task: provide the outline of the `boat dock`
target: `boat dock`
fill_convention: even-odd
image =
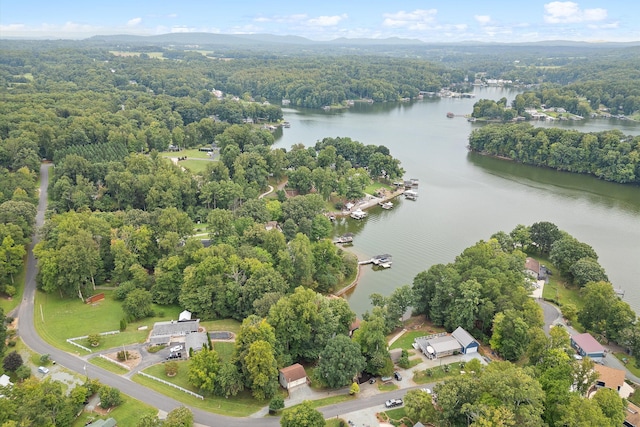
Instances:
[[[364,265],[371,264],[385,268],[390,268],[392,264],[392,256],[388,254],[383,254],[381,255],[377,255],[368,260],[360,261],[357,263],[360,265]]]

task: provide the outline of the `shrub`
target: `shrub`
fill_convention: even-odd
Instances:
[[[121,332],[126,330],[127,324],[126,318],[125,320],[124,318],[120,320],[120,324],[119,329]]]
[[[6,356],[3,361],[3,367],[5,371],[9,371],[13,372],[17,371],[18,368],[23,365],[23,359],[16,351],[12,351]]]
[[[129,352],[125,350],[122,350],[118,352],[116,356],[119,361],[123,361],[127,360],[131,358],[131,356]]]
[[[28,366],[24,365],[21,365],[15,372],[17,379],[21,381],[26,379],[30,377],[31,375],[31,370]]]
[[[281,394],[276,394],[271,400],[269,404],[269,411],[272,415],[276,413],[280,410],[284,408],[284,400]]]
[[[169,377],[173,377],[178,373],[179,367],[178,363],[174,361],[165,364],[165,374]]]
[[[101,340],[101,336],[98,334],[90,334],[87,338],[87,340],[90,345],[90,346],[95,347],[99,346]]]

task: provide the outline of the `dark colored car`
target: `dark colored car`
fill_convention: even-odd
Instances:
[[[394,371],[394,377],[397,381],[401,381],[402,379],[402,377],[400,373],[396,371],[395,373]]]

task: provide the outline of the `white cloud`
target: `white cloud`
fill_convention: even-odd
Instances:
[[[488,15],[475,15],[474,18],[480,25],[488,25],[491,21],[491,17]]]
[[[327,16],[321,16],[314,18],[308,20],[308,24],[314,26],[322,26],[320,27],[334,26],[338,25],[342,20],[347,19],[346,13],[341,15]]]
[[[544,17],[544,21],[551,24],[562,23],[573,23],[601,21],[607,18],[607,10],[600,8],[582,10],[577,3],[569,1],[563,2],[555,1],[544,5],[545,12]]]
[[[168,14],[167,17],[170,18],[177,18],[178,16],[178,14],[176,13],[170,13],[172,14]]]
[[[400,11],[395,13],[387,13],[383,14],[384,19],[383,22],[383,26],[395,28],[406,28],[410,30],[423,30],[431,28],[436,24],[437,9],[430,9],[428,10],[418,9],[411,12]]]
[[[170,32],[173,33],[184,33],[195,32],[198,30],[195,28],[182,25],[183,26],[175,26],[171,27]]]
[[[139,25],[142,21],[142,18],[138,17],[137,18],[129,19],[131,20],[127,21],[127,26],[132,27]]]

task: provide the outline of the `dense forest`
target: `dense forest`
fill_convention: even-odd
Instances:
[[[469,137],[469,150],[490,155],[504,157],[527,164],[543,166],[565,171],[590,174],[605,180],[622,183],[640,183],[640,137],[625,136],[618,130],[593,133],[582,133],[578,131],[555,128],[540,128],[527,124],[491,124],[473,131]]]

